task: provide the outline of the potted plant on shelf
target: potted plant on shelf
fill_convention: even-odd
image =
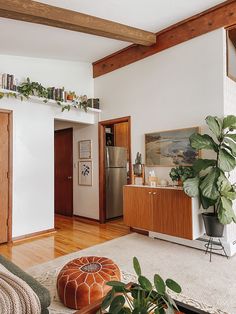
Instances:
[[[134,175],[141,176],[142,174],[142,157],[141,153],[137,152],[136,156],[135,163],[133,166]]]
[[[155,274],[154,277],[154,285],[145,277],[141,273],[141,267],[136,257],[133,257],[133,263],[134,269],[137,275],[138,283],[131,283],[127,285],[125,283],[118,281],[111,281],[107,283],[112,289],[108,293],[102,303],[101,310],[107,310],[106,313],[117,314],[141,313],[146,314],[151,313],[155,314],[176,313],[178,309],[174,301],[168,293],[167,288],[168,288],[176,293],[181,293],[181,288],[178,283],[169,278],[165,282],[159,275]]]
[[[206,118],[206,122],[210,130],[213,134],[213,138],[207,134],[202,135],[197,133],[193,134],[190,138],[190,143],[193,148],[198,150],[202,149],[211,150],[214,154],[214,158],[210,159],[199,159],[194,162],[193,167],[195,174],[193,178],[185,180],[183,185],[185,193],[191,197],[199,196],[203,209],[213,208],[213,212],[205,212],[202,214],[207,235],[213,237],[222,237],[224,229],[224,225],[229,224],[233,221],[236,222],[236,217],[233,208],[233,202],[236,198],[236,185],[231,183],[229,179],[230,173],[236,167],[236,134],[234,133],[236,129],[236,116],[230,115],[222,119],[217,117],[209,116]]]
[[[73,101],[76,97],[76,95],[74,91],[69,91],[67,95],[67,100],[69,101]]]
[[[194,176],[194,172],[192,167],[188,166],[178,166],[176,167],[171,169],[170,173],[169,174],[170,178],[175,182],[175,181],[178,182],[178,185],[182,186],[184,181],[189,178],[192,178]]]

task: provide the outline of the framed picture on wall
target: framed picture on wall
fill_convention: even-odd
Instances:
[[[90,159],[92,158],[91,154],[92,148],[92,144],[91,140],[83,140],[78,142],[79,155],[79,159]]]
[[[145,134],[145,144],[146,166],[167,166],[172,167],[180,165],[185,166],[192,165],[195,160],[199,157],[199,151],[193,149],[190,145],[189,137],[194,133],[200,133],[200,127],[193,127],[189,128],[181,129],[174,130],[164,131],[147,134]]]
[[[79,185],[90,186],[92,186],[92,161],[84,160],[82,160],[78,162],[78,179]]]

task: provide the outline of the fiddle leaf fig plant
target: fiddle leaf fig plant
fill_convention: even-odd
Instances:
[[[174,314],[178,309],[174,301],[168,293],[168,289],[178,294],[181,292],[181,288],[178,283],[171,279],[164,280],[157,274],[154,275],[154,283],[151,283],[146,277],[142,275],[141,268],[138,260],[135,256],[133,259],[133,264],[137,277],[137,283],[131,283],[127,285],[125,283],[118,281],[113,281],[107,282],[107,285],[111,287],[111,289],[103,300],[101,308],[103,310],[107,310],[106,313],[115,314],[140,314],[146,314],[150,313],[157,314]]]
[[[190,143],[193,148],[198,150],[203,149],[214,151],[215,158],[209,159],[198,159],[193,163],[194,177],[185,180],[183,185],[185,193],[190,196],[193,197],[199,196],[203,208],[207,209],[212,206],[214,207],[214,211],[219,220],[222,224],[228,224],[233,221],[236,222],[236,217],[232,207],[233,206],[233,202],[236,198],[236,184],[229,181],[230,172],[236,167],[236,136],[235,132],[236,128],[236,116],[230,115],[222,119],[211,116],[206,117],[206,122],[213,136],[213,137],[207,134],[202,135],[197,133],[193,134],[190,138]]]

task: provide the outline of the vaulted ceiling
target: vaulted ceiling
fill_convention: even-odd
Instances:
[[[1,18],[0,19],[0,54],[20,55],[34,57],[52,58],[68,60],[93,62],[105,56],[125,47],[130,45],[130,43],[62,29],[41,25]],[[40,0],[40,2],[92,15],[149,31],[156,32],[193,15],[201,12],[217,4],[225,2],[221,0],[98,0]]]

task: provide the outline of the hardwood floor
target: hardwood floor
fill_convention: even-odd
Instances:
[[[129,228],[125,226],[122,220],[115,220],[102,225],[98,223],[90,221],[56,215],[55,224],[56,232],[46,235],[40,236],[26,240],[22,240],[11,244],[6,244],[0,245],[0,254],[3,255],[24,269],[53,259],[57,257],[77,251],[124,235],[129,234]]]

